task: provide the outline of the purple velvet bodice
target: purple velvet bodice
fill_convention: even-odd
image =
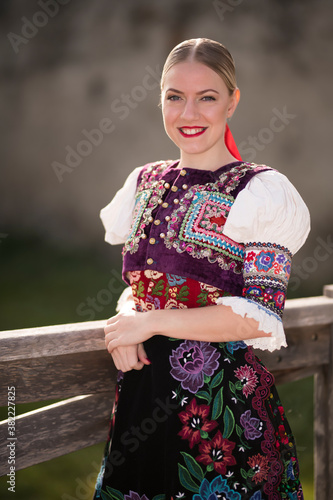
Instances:
[[[167,161],[149,164],[143,167],[138,179],[135,208],[130,233],[123,247],[123,277],[128,284],[127,272],[148,269],[189,278],[209,284],[234,295],[241,296],[244,283],[243,277],[244,245],[240,242],[233,241],[224,234],[223,229],[229,213],[237,196],[255,174],[270,169],[266,166],[240,162],[231,163],[213,171],[190,168],[182,169],[178,168],[178,162]]]

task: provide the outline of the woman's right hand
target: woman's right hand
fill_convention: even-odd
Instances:
[[[147,357],[144,347],[142,343],[138,344],[139,345],[121,346],[116,348],[112,351],[111,355],[113,359],[115,365],[118,370],[125,372],[129,371],[133,369],[137,370],[141,370],[145,365],[151,364]]]

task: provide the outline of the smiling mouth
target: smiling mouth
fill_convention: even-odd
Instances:
[[[179,130],[183,137],[196,137],[203,134],[207,128],[208,127],[186,127],[182,128],[179,128]]]

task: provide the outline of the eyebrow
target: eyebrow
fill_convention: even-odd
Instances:
[[[196,93],[199,95],[201,95],[208,92],[213,92],[217,94],[219,92],[213,89],[206,89],[198,92]],[[174,92],[180,94],[184,94],[184,92],[178,90],[173,88],[170,88],[165,91],[167,92]]]

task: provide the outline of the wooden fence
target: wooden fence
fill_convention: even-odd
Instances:
[[[9,388],[13,387],[15,392],[15,404],[61,399],[62,401],[16,417],[14,435],[9,436],[8,420],[0,422],[0,475],[9,474],[7,443],[15,438],[16,449],[15,464],[16,471],[106,440],[108,421],[114,395],[116,372],[109,354],[105,351],[103,327],[106,321],[89,322],[0,332],[0,407],[12,403],[8,400]],[[333,481],[329,480],[333,475],[333,285],[326,285],[322,296],[290,300],[286,302],[284,322],[289,347],[272,353],[260,352],[260,357],[275,376],[277,384],[297,380],[310,375],[315,375],[314,407],[315,417],[314,429],[315,449],[315,499],[320,500],[333,500]]]

